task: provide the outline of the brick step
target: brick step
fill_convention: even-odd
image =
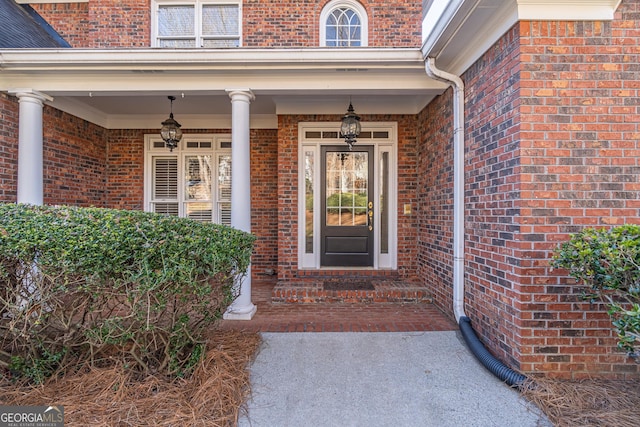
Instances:
[[[271,299],[272,303],[290,304],[341,303],[360,303],[364,304],[381,303],[432,303],[432,298],[426,287],[415,283],[398,280],[382,280],[363,277],[358,279],[350,278],[318,280],[308,280],[297,282],[286,281],[277,283],[273,290]]]

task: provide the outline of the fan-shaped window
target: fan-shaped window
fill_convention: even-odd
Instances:
[[[329,47],[358,47],[367,45],[367,38],[368,28],[366,11],[359,2],[348,0],[338,0],[327,3],[321,14],[320,37],[321,45]]]

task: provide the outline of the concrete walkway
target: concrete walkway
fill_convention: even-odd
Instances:
[[[239,425],[249,427],[393,426],[448,427],[530,427],[553,426],[536,407],[520,397],[519,393],[502,383],[483,367],[469,351],[457,331],[436,332],[336,333],[263,333],[263,346],[251,368],[252,398],[248,403],[248,414],[240,419]]]

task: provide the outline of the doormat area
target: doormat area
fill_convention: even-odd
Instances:
[[[358,290],[357,291],[371,290],[375,290],[374,284],[368,281],[339,280],[330,280],[323,283],[324,290],[333,291]]]

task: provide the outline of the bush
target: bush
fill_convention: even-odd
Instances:
[[[221,315],[237,295],[237,283],[247,271],[254,239],[252,235],[221,225],[200,223],[187,219],[142,212],[91,208],[52,207],[11,204],[0,204],[0,365],[13,375],[40,382],[54,372],[87,363],[98,365],[118,361],[143,373],[158,373],[174,376],[188,375],[204,353],[204,333]]]
[[[637,359],[640,347],[640,225],[626,225],[604,230],[584,229],[581,233],[574,235],[557,249],[554,255],[553,266],[568,269],[570,276],[587,286],[586,298],[604,301],[607,305],[609,314],[618,334],[618,347]]]

